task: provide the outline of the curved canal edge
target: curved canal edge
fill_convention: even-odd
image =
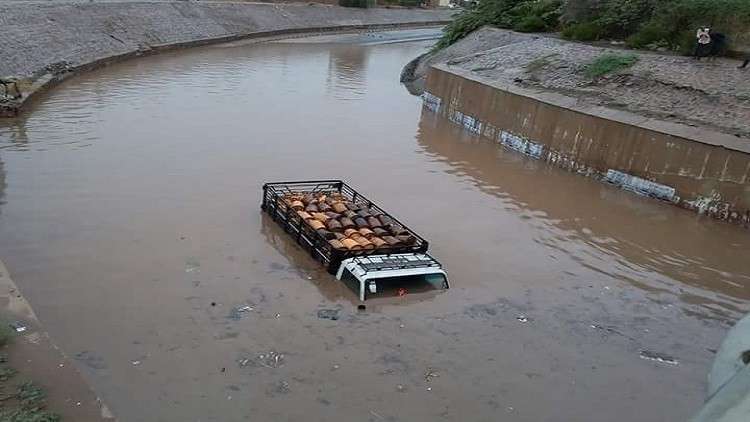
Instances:
[[[116,62],[168,50],[249,39],[265,40],[298,35],[316,35],[329,32],[345,32],[416,28],[444,25],[450,21],[453,11],[406,9],[367,9],[347,8],[317,4],[281,4],[165,1],[161,2],[92,2],[88,3],[58,2],[49,4],[39,3],[13,2],[0,4],[0,19],[7,42],[0,50],[0,79],[13,84],[20,92],[19,98],[0,98],[0,118],[17,116],[35,95],[72,76]]]
[[[23,296],[3,263],[0,259],[0,321],[16,323],[23,328],[3,350],[7,354],[9,363],[18,373],[15,378],[31,380],[43,388],[47,395],[46,399],[49,411],[59,414],[67,421],[103,421],[111,422],[117,420],[105,403],[96,395],[77,369],[72,361],[52,340],[41,324],[29,303]]]
[[[504,84],[494,84],[467,71],[444,64],[435,64],[428,71],[422,96],[425,107],[478,136],[573,172],[608,182],[639,194],[655,198],[710,217],[748,227],[750,223],[750,145],[728,135],[644,117],[627,112],[598,106],[581,105],[573,98],[561,94]]]

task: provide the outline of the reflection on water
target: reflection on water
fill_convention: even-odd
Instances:
[[[518,213],[537,229],[533,240],[541,245],[564,253],[585,267],[615,279],[628,281],[634,286],[648,291],[673,293],[689,304],[703,304],[715,314],[722,317],[741,314],[750,298],[750,268],[744,256],[750,248],[750,241],[742,230],[695,216],[680,209],[675,209],[566,173],[470,134],[448,121],[424,109],[422,113],[417,140],[426,153],[450,165],[449,173],[468,178],[481,190],[504,200],[508,208]],[[530,181],[528,174],[535,174],[539,177]]]
[[[339,99],[351,99],[360,97],[365,94],[366,84],[365,85],[367,63],[369,50],[358,46],[349,46],[345,45],[332,47],[330,51],[329,66],[329,76],[327,80],[327,86],[329,91]]]

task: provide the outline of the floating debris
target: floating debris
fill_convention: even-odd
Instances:
[[[229,316],[226,318],[237,321],[241,319],[242,318],[242,314],[250,312],[254,309],[252,306],[248,305],[241,305],[243,306],[234,307],[230,312]]]
[[[10,327],[14,329],[17,333],[21,333],[26,331],[27,327],[21,322],[19,321],[15,321],[17,322],[9,323]]]
[[[340,317],[340,310],[336,309],[321,309],[317,311],[317,315],[319,319],[327,319],[335,321],[339,319]]]
[[[259,354],[255,360],[256,363],[262,366],[274,369],[283,366],[285,358],[284,354],[281,354],[275,351],[270,351],[267,353]]]
[[[186,259],[185,267],[185,271],[186,273],[199,272],[200,268],[200,263],[197,258],[191,257],[190,257]]]
[[[440,374],[436,371],[431,368],[428,368],[424,375],[425,382],[429,382],[433,379],[431,378],[436,378],[440,376]]]
[[[640,358],[647,360],[650,360],[671,365],[678,365],[679,363],[677,359],[671,356],[650,351],[646,350],[642,350],[640,353]]]
[[[241,367],[245,367],[250,363],[250,359],[246,358],[240,358],[238,361],[238,365]]]
[[[525,323],[529,321],[529,318],[527,316],[523,315],[518,315],[516,319],[520,322]]]
[[[399,384],[396,386],[396,390],[399,392],[406,392],[406,387],[403,385]]]

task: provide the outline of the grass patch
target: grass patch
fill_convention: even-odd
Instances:
[[[39,409],[12,409],[10,410],[0,410],[0,422],[59,422],[61,419],[59,415]]]
[[[638,57],[633,54],[626,54],[608,53],[600,56],[585,67],[585,75],[591,78],[596,78],[615,72],[631,67],[638,61]]]
[[[525,65],[525,70],[530,73],[535,73],[541,70],[547,66],[551,63],[550,59],[560,55],[557,53],[552,53],[554,54],[549,54],[535,59],[531,61]]]
[[[14,330],[9,326],[7,321],[0,319],[0,347],[4,346],[10,343],[15,335]]]

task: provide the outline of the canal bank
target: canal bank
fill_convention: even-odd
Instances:
[[[639,67],[597,80],[586,80],[580,76],[589,60],[612,50],[486,28],[442,52],[425,56],[407,66],[402,79],[420,81],[426,107],[479,136],[572,171],[606,181],[638,193],[664,200],[684,208],[722,220],[747,226],[750,221],[750,143],[745,133],[749,109],[745,93],[750,91],[750,83],[742,80],[729,83],[743,74],[725,75],[728,82],[716,75],[732,67],[731,62],[706,65],[691,64],[706,80],[678,74],[693,71],[685,66],[685,58],[644,54],[639,59]]]
[[[40,323],[27,300],[23,297],[4,264],[0,260],[0,324],[12,323],[19,330],[8,345],[0,347],[8,367],[17,372],[10,377],[5,366],[1,382],[5,399],[12,398],[13,391],[5,387],[9,384],[18,384],[29,380],[44,391],[47,411],[58,414],[66,421],[92,421],[110,422],[117,420],[104,402],[94,393],[76,368],[72,360],[61,351]],[[13,410],[4,405],[3,411]]]
[[[377,30],[440,25],[449,21],[452,11],[408,9],[369,9],[345,8],[314,3],[276,4],[254,3],[165,1],[161,2],[0,2],[0,25],[3,29],[4,44],[0,49],[0,79],[13,82],[13,95],[17,86],[20,90],[21,98],[0,97],[0,116],[16,116],[27,102],[39,92],[73,75],[118,61],[166,50],[250,38],[264,38],[337,31]]]

